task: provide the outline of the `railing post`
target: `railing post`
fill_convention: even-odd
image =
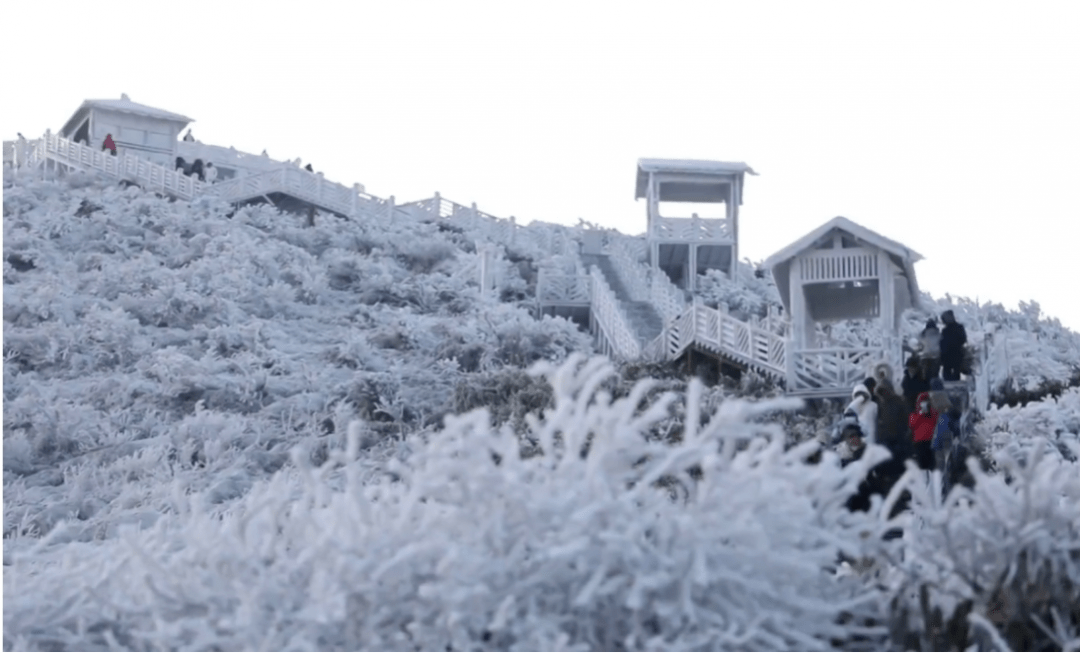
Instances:
[[[387,204],[387,216],[388,222],[392,222],[394,217],[395,205],[395,198],[392,194],[388,199]]]
[[[475,229],[478,227],[479,221],[477,206],[475,202],[471,202],[470,215],[471,228]]]
[[[433,196],[434,202],[433,212],[434,214],[433,218],[437,219],[441,217],[441,196],[439,192],[435,191]]]
[[[509,220],[510,226],[509,243],[510,241],[511,246],[514,242],[516,227],[516,220],[514,216],[510,216]]]
[[[352,188],[353,192],[351,198],[351,215],[350,217],[354,218],[357,216],[359,204],[360,185],[358,183],[354,183]]]

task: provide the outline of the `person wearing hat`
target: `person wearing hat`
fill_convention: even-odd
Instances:
[[[926,368],[920,364],[919,358],[912,354],[906,361],[904,377],[901,384],[903,395],[908,407],[908,412],[914,412],[917,398],[921,393],[929,391],[930,387],[929,380],[925,377]]]
[[[861,458],[865,450],[866,443],[863,431],[857,418],[850,416],[845,416],[837,426],[836,451],[840,457],[843,466]]]
[[[956,321],[952,309],[942,313],[941,318],[945,325],[940,337],[940,353],[944,379],[948,381],[959,381],[964,359],[964,349],[967,342],[967,337],[965,327]]]
[[[917,398],[917,406],[915,411],[909,415],[909,426],[911,430],[914,444],[916,462],[921,469],[929,471],[934,469],[936,463],[932,447],[932,442],[939,418],[939,414],[931,405],[929,392],[923,392]]]
[[[868,512],[871,506],[871,496],[875,494],[887,496],[893,485],[903,472],[903,464],[899,462],[899,469],[896,461],[890,459],[878,463],[868,470],[864,479],[860,482],[857,492],[847,500],[846,507],[851,511]],[[842,424],[841,433],[842,442],[837,450],[841,457],[841,463],[844,467],[862,458],[866,450],[867,441],[857,422],[849,421]]]
[[[845,417],[849,415],[856,417],[865,439],[872,444],[876,442],[876,426],[878,414],[878,406],[874,400],[873,389],[877,386],[874,378],[868,378],[853,387],[852,400],[846,408],[844,413]]]

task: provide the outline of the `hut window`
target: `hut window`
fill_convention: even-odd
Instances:
[[[144,144],[146,137],[146,131],[144,130],[127,127],[122,127],[120,135],[121,139],[128,143],[135,144]]]
[[[146,144],[154,148],[169,149],[170,145],[170,135],[156,132],[148,132]]]

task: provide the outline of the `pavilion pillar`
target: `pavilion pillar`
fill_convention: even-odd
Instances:
[[[741,191],[742,175],[737,175],[729,186],[729,190],[726,209],[726,218],[730,232],[731,242],[731,261],[729,273],[731,279],[735,279],[737,272],[739,259],[738,240],[738,209],[741,198]]]
[[[688,246],[687,272],[688,280],[687,288],[692,292],[696,290],[697,262],[697,244],[691,242]]]
[[[892,360],[896,348],[894,340],[897,336],[897,314],[895,284],[895,276],[891,259],[887,252],[879,250],[877,256],[879,313],[882,331],[882,338],[885,350],[883,358],[894,366],[894,372],[899,370],[895,367],[898,363]]]
[[[796,380],[796,361],[802,350],[806,348],[806,318],[807,310],[798,257],[791,262],[789,270],[790,316],[791,329],[788,335],[785,355],[787,371],[787,387],[789,392],[794,389]]]

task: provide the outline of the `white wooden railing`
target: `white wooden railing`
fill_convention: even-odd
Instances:
[[[189,165],[199,158],[203,161],[213,163],[215,167],[222,167],[235,169],[239,174],[244,175],[258,174],[271,171],[283,167],[293,168],[299,170],[304,169],[294,161],[281,161],[265,155],[257,155],[237,150],[232,147],[226,147],[199,142],[181,141],[176,143],[176,155],[183,158]]]
[[[664,271],[657,269],[652,269],[649,284],[649,299],[663,319],[666,324],[677,318],[687,311],[688,305],[684,291],[673,283]]]
[[[788,392],[810,392],[841,388],[851,388],[856,383],[872,375],[874,366],[887,359],[888,353],[885,348],[845,348],[789,350],[785,353],[789,359]]]
[[[710,219],[693,217],[691,218],[657,218],[651,225],[652,235],[656,238],[667,240],[695,241],[717,241],[728,240],[732,238],[731,228],[727,219]]]
[[[485,239],[512,247],[517,239],[519,228],[514,217],[504,220],[478,210],[475,203],[468,207],[443,198],[436,192],[434,197],[401,205],[401,207],[420,219],[439,220],[448,220],[462,227],[476,231]]]
[[[588,305],[591,300],[591,277],[587,275],[574,275],[554,274],[542,268],[538,273],[537,288],[538,300],[541,305],[559,304],[572,305]]]
[[[810,282],[841,281],[872,279],[878,278],[878,261],[877,254],[861,248],[823,250],[805,255],[799,261],[800,268],[803,280]]]
[[[785,342],[783,337],[756,327],[752,324],[737,319],[723,311],[698,304],[693,307],[695,315],[695,342],[722,353],[739,358],[763,371],[768,371],[780,376],[785,370]]]
[[[300,168],[289,166],[280,166],[275,169],[258,174],[240,177],[210,186],[206,192],[226,201],[237,202],[275,193],[283,193],[348,217],[357,217],[362,215],[385,216],[392,218],[396,210],[392,200],[380,200],[364,192],[359,184],[349,187],[327,180],[320,174],[315,174]]]
[[[647,301],[649,297],[650,281],[649,269],[639,261],[634,259],[632,253],[627,246],[626,239],[615,233],[607,233],[602,251],[612,263],[615,270],[626,289],[632,301]]]
[[[37,160],[45,158],[66,166],[96,171],[120,179],[128,179],[149,190],[159,190],[187,200],[204,193],[208,185],[170,168],[127,153],[114,156],[103,150],[98,150],[47,132],[37,144],[34,156]]]
[[[720,310],[695,303],[682,314],[668,323],[663,333],[643,348],[643,356],[651,360],[672,360],[681,356],[686,349],[695,345],[745,364],[761,372],[777,377],[783,377],[786,367],[786,342],[783,336],[758,328],[751,324],[737,319]]]
[[[687,306],[684,292],[672,283],[664,271],[651,268],[642,261],[643,255],[642,249],[645,244],[643,239],[628,238],[614,233],[609,235],[603,251],[608,255],[621,279],[634,301],[649,301],[664,321],[665,325],[685,312]]]
[[[627,318],[623,313],[616,296],[608,284],[599,268],[593,265],[590,270],[591,284],[591,313],[602,338],[606,339],[615,357],[625,360],[635,360],[641,356],[641,345]]]

